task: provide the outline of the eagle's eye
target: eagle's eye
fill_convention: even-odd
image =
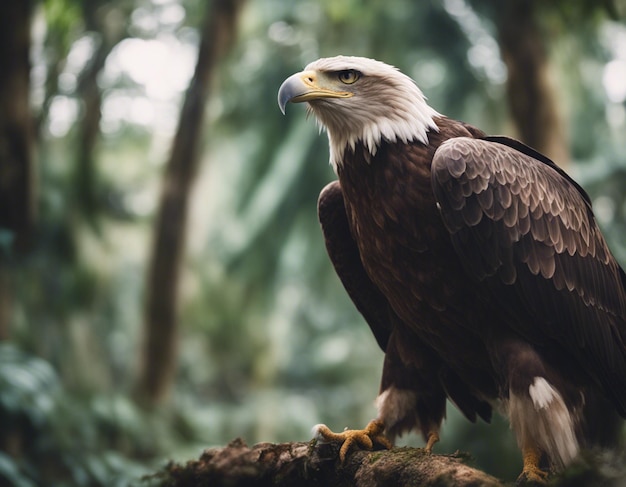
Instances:
[[[361,75],[362,74],[355,70],[346,70],[338,72],[338,77],[341,82],[345,84],[352,84],[356,82],[360,77]]]

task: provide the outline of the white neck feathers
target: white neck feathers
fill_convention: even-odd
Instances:
[[[433,119],[441,115],[428,105],[424,96],[413,80],[393,67],[378,61],[362,58],[341,57],[318,60],[306,68],[330,70],[339,66],[343,69],[355,69],[363,74],[353,96],[349,98],[327,100],[323,99],[309,102],[310,111],[314,114],[321,127],[327,130],[330,144],[330,163],[336,171],[341,164],[346,150],[355,150],[358,143],[362,142],[367,158],[373,157],[383,142],[394,143],[398,142],[407,143],[415,141],[427,144],[429,130],[439,131]]]

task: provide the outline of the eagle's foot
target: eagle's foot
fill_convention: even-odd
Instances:
[[[435,443],[437,443],[440,439],[439,433],[436,431],[431,431],[428,435],[427,444],[426,442],[425,450],[428,454],[432,453],[432,449]]]
[[[340,461],[343,464],[350,449],[353,445],[366,450],[372,450],[375,445],[389,449],[394,445],[383,435],[384,427],[382,421],[372,419],[364,429],[360,430],[346,430],[340,433],[336,433],[332,431],[326,426],[322,424],[315,426],[314,429],[319,437],[327,442],[342,442],[339,454]]]
[[[523,460],[524,464],[522,472],[517,479],[516,484],[519,485],[533,485],[538,486],[545,485],[547,481],[548,473],[540,468],[541,452],[537,447],[526,447],[522,449],[523,455]]]

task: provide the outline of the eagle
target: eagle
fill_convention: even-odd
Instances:
[[[317,431],[324,439],[344,442],[339,453],[343,461],[351,445],[390,447],[398,436],[412,430],[422,433],[429,453],[438,439],[448,400],[470,421],[490,421],[493,409],[508,418],[524,459],[519,481],[545,482],[548,475],[569,465],[582,449],[613,448],[619,443],[621,425],[626,413],[626,275],[612,254],[595,220],[590,198],[579,184],[548,157],[510,137],[490,136],[469,124],[446,117],[431,107],[414,81],[393,66],[368,58],[339,56],[319,59],[285,80],[278,91],[278,104],[284,115],[287,103],[306,102],[308,111],[328,134],[331,165],[338,177],[321,191],[318,202],[318,215],[330,260],[353,303],[366,320],[385,355],[375,418],[365,429],[334,433],[322,424]]]

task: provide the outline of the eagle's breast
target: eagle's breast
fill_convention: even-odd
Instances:
[[[431,185],[431,164],[434,153],[442,141],[452,137],[470,135],[461,123],[443,119],[440,123],[440,132],[430,134],[429,144],[415,143],[383,143],[374,157],[366,158],[358,145],[354,151],[346,150],[342,164],[338,172],[353,235],[358,246],[364,266],[369,276],[383,292],[396,312],[408,322],[415,322],[412,328],[442,343],[431,343],[437,348],[446,347],[445,340],[439,338],[443,320],[445,327],[457,327],[462,318],[461,308],[467,313],[467,305],[471,300],[467,282],[439,213]],[[417,323],[415,317],[425,315],[434,317]],[[446,310],[445,316],[440,312]]]

